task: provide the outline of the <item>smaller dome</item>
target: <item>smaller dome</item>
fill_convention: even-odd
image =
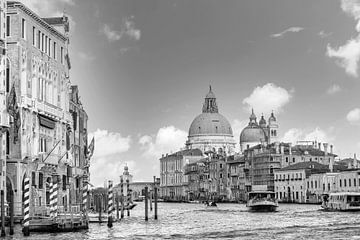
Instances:
[[[266,139],[266,135],[263,129],[258,126],[254,125],[249,125],[243,129],[240,135],[240,144],[247,142],[258,142],[265,141]]]
[[[273,112],[272,112],[270,117],[268,118],[270,119],[267,121],[272,122],[276,121],[276,119]]]
[[[259,120],[259,124],[261,127],[265,127],[266,125],[266,121],[263,115],[262,114],[260,121]]]

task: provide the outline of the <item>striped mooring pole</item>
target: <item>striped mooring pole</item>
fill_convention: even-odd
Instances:
[[[130,191],[129,184],[129,180],[127,177],[126,182],[127,189],[126,187],[127,191],[127,204],[128,208],[127,209],[127,216],[130,216]]]
[[[120,197],[121,205],[121,219],[124,218],[124,196],[123,183],[123,179],[122,175],[120,181],[121,193]]]
[[[112,181],[108,181],[108,224],[107,224],[110,229],[113,225],[112,213],[113,211],[113,185]]]
[[[82,196],[82,203],[83,207],[82,209],[85,214],[87,210],[87,206],[88,192],[88,188],[87,190],[88,186],[87,183],[84,179],[83,185]]]
[[[52,211],[51,216],[54,218],[58,217],[57,216],[58,200],[58,185],[56,181],[54,184],[53,182],[53,192],[52,197],[50,201],[51,203],[52,201]]]
[[[50,186],[49,184],[50,190],[49,192],[50,196],[50,216],[52,219],[53,215],[53,192],[54,188],[53,190],[53,184],[51,180],[50,182]]]
[[[23,232],[24,236],[29,236],[30,234],[29,228],[30,214],[30,193],[30,180],[29,178],[25,178],[24,183],[24,201],[23,203],[24,207],[24,211],[23,228]]]

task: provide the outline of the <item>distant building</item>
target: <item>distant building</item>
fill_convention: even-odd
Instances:
[[[256,116],[252,108],[252,112],[249,119],[250,119],[249,124],[242,131],[240,135],[240,149],[242,153],[247,149],[260,144],[265,143],[270,144],[278,141],[279,130],[279,126],[276,118],[272,112],[268,120],[268,125],[263,115],[262,114],[261,118],[258,124]]]
[[[188,177],[184,175],[184,169],[185,165],[196,161],[204,157],[200,149],[189,149],[188,150],[184,150],[168,155],[163,156],[160,160],[160,183],[161,195],[164,199],[173,200],[184,200],[188,198]]]
[[[186,141],[186,145],[187,149],[199,149],[203,152],[209,151],[218,152],[220,153],[225,152],[228,154],[233,154],[235,147],[235,142],[233,138],[233,134],[231,126],[227,119],[219,113],[215,95],[212,90],[210,85],[209,91],[205,98],[203,106],[202,113],[195,118],[191,124],[189,129],[188,140]]]

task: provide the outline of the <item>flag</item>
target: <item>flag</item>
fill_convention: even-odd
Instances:
[[[17,102],[16,103],[16,98],[15,85],[13,84],[7,100],[7,109],[10,116],[15,117],[16,117],[16,113],[18,109]]]
[[[93,137],[90,144],[88,148],[88,158],[89,160],[92,156],[94,151],[94,137]]]

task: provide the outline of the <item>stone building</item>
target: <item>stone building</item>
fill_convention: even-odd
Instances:
[[[188,177],[184,173],[185,169],[184,168],[186,164],[192,163],[204,157],[200,149],[187,149],[168,155],[163,155],[160,159],[160,187],[161,191],[160,194],[164,199],[169,200],[183,200],[187,199],[188,195]]]
[[[279,130],[279,126],[276,118],[273,112],[271,114],[268,120],[268,124],[267,124],[263,114],[258,124],[257,119],[252,108],[252,112],[249,119],[250,119],[249,124],[242,131],[240,135],[240,149],[242,153],[247,149],[260,144],[265,143],[270,144],[278,141]]]
[[[189,149],[199,149],[203,152],[210,151],[218,152],[218,150],[220,154],[225,151],[228,154],[233,154],[235,146],[235,142],[233,138],[233,134],[231,126],[227,119],[219,113],[215,95],[212,90],[210,85],[209,93],[206,96],[203,104],[202,113],[195,118],[192,122],[189,129],[188,139],[186,142],[186,147]]]
[[[15,214],[21,214],[21,207],[24,177],[29,177],[31,182],[31,206],[37,206],[38,211],[45,211],[49,201],[49,182],[57,182],[59,186],[59,205],[63,205],[65,209],[72,205],[79,203],[80,196],[78,191],[73,191],[73,186],[80,187],[80,181],[76,179],[84,173],[76,169],[85,166],[85,151],[88,142],[82,140],[87,138],[86,127],[87,116],[83,112],[78,114],[85,117],[79,121],[70,111],[71,104],[72,110],[82,108],[80,103],[76,102],[76,98],[70,98],[71,86],[69,71],[71,67],[68,51],[69,37],[68,39],[69,21],[66,16],[51,18],[41,18],[22,3],[7,1],[6,32],[7,49],[6,56],[7,88],[14,89],[12,96],[16,96],[15,101],[17,106],[15,110],[18,117],[13,118],[8,137],[7,182],[8,189],[13,189],[15,193]],[[76,155],[77,151],[83,151],[84,154]],[[31,212],[35,208],[30,207]],[[75,149],[75,153],[71,150]]]

